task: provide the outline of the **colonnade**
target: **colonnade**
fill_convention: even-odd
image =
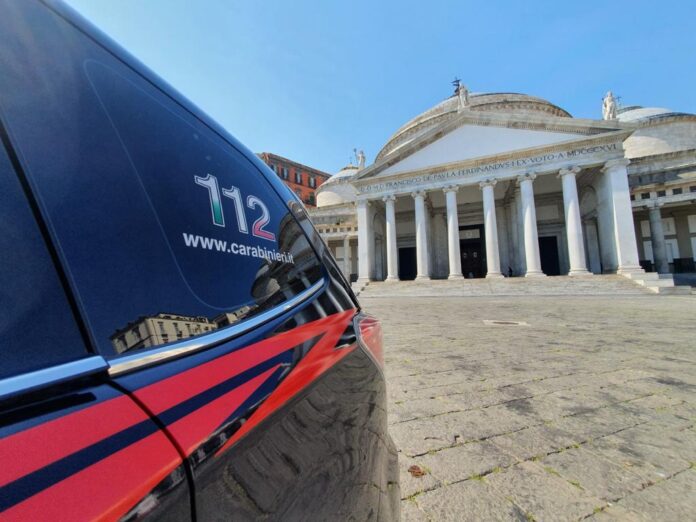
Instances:
[[[607,200],[611,206],[618,273],[639,271],[637,244],[633,230],[633,222],[626,167],[629,160],[620,159],[608,161],[601,170],[606,178]],[[586,259],[576,177],[581,169],[577,167],[568,167],[558,171],[562,186],[568,252],[570,269],[568,275],[589,275]],[[534,193],[534,184],[537,174],[530,172],[518,177],[520,214],[527,277],[544,277],[541,265]],[[498,180],[488,179],[478,183],[482,192],[487,271],[486,278],[502,278],[494,188]],[[414,201],[417,279],[429,279],[431,274],[429,244],[429,216],[426,191],[421,190],[410,193]],[[461,264],[457,198],[458,186],[448,186],[441,189],[445,193],[448,251],[449,279],[459,279],[463,277]],[[374,256],[374,232],[368,210],[369,201],[361,198],[357,203],[358,240],[359,252],[359,278],[363,280],[369,279]],[[396,194],[383,195],[386,227],[387,281],[398,281],[398,256],[395,209]],[[651,210],[651,227],[661,227],[658,208],[654,218]],[[656,259],[662,252],[656,254]]]

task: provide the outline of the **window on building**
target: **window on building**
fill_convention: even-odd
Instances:
[[[295,193],[300,200],[302,200],[302,191],[296,188]]]
[[[310,176],[309,179],[309,184],[310,188],[316,188],[316,177],[314,176]]]
[[[642,193],[641,192],[640,198],[641,196],[641,200],[645,200],[650,199],[650,193],[646,192]]]
[[[308,197],[308,203],[311,205],[315,205],[315,197],[314,193],[310,193]]]
[[[682,194],[683,190],[682,188],[675,188],[672,190],[672,194],[674,195],[678,195]]]
[[[696,185],[692,186],[689,187],[691,193],[696,193]]]
[[[661,190],[657,191],[657,197],[662,197],[666,196],[666,191],[665,190]]]
[[[141,335],[139,326],[132,329],[132,333],[134,336],[136,340],[141,340]]]
[[[288,169],[287,167],[282,167],[282,177],[284,180],[288,180],[289,176]]]
[[[633,201],[635,200],[635,196],[634,194],[630,194],[630,200]]]
[[[295,183],[300,184],[302,184],[302,175],[301,171],[297,170],[295,172]]]
[[[276,172],[276,168],[274,164],[270,163],[269,165],[268,163],[269,168],[274,172]]]
[[[159,324],[160,330],[160,334],[162,337],[162,339],[165,343],[169,337],[167,334],[167,330],[165,330],[164,325],[164,321],[157,321],[158,326]]]

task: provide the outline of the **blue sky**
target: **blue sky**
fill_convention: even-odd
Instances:
[[[67,0],[74,7],[255,151],[273,152],[332,173],[347,163],[354,147],[364,148],[369,164],[392,133],[406,121],[452,94],[451,79],[460,77],[472,92],[520,92],[545,98],[579,117],[601,117],[601,96],[611,88],[623,104],[667,107],[677,111],[696,113],[696,42],[693,22],[696,17],[696,1],[594,1],[572,2],[490,1],[393,1],[274,0],[237,2],[230,0]]]

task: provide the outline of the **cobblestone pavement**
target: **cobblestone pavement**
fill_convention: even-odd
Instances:
[[[362,298],[363,307],[382,319],[384,326],[391,435],[400,451],[403,520],[538,520],[694,520],[696,503],[696,297],[606,296],[602,297],[441,297]],[[418,465],[426,474],[415,478],[407,469]]]

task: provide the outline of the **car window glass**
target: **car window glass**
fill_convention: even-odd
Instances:
[[[11,74],[0,75],[0,104],[44,211],[55,234],[87,322],[100,351],[106,355],[122,354],[200,335],[240,321],[279,304],[321,279],[321,266],[296,220],[262,175],[245,156],[155,87],[51,12],[36,12],[31,39],[4,38],[0,20],[0,62]]]
[[[0,379],[9,376],[76,359],[86,355],[84,344],[50,257],[34,219],[19,182],[14,173],[4,150],[0,143],[0,310]]]

